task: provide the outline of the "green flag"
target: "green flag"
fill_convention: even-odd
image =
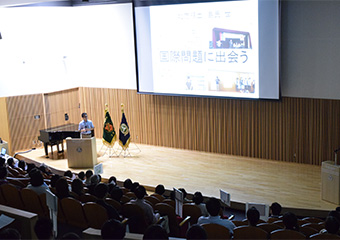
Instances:
[[[112,120],[109,113],[107,109],[105,109],[105,118],[103,130],[103,144],[109,147],[113,147],[114,144],[116,140],[116,133],[113,124]]]

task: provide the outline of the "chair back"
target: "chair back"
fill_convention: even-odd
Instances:
[[[109,219],[108,216],[106,209],[98,204],[97,203],[89,202],[90,203],[85,203],[83,206],[83,208],[89,227],[97,229],[101,229],[104,223]]]
[[[159,212],[161,216],[166,216],[168,217],[170,233],[168,234],[173,237],[179,237],[180,233],[180,230],[177,218],[175,211],[175,208],[165,203],[159,203],[155,205],[155,211],[157,211]]]
[[[110,205],[115,209],[116,209],[118,213],[121,213],[122,211],[122,205],[117,201],[111,198],[107,198],[106,197],[105,202]]]
[[[340,239],[340,236],[334,234],[324,233],[318,233],[316,234],[312,235],[311,234],[310,239]]]
[[[257,227],[258,227],[265,231],[269,234],[273,231],[280,229],[282,229],[282,227],[278,225],[271,223],[260,223],[262,224],[258,224]]]
[[[165,199],[161,202],[164,203],[165,203],[173,207],[174,209],[175,207],[175,201],[171,199]]]
[[[285,224],[284,226],[283,220],[278,220],[272,223],[280,226],[283,228],[285,228]]]
[[[318,223],[324,222],[322,219],[314,217],[306,217],[301,220],[303,220],[307,221],[311,223],[315,223],[320,224]]]
[[[130,198],[124,195],[121,197],[121,200],[122,204],[128,203],[130,200]]]
[[[43,207],[38,194],[34,191],[26,188],[21,190],[21,195],[25,210],[31,212],[38,214],[39,217],[46,217],[45,214]]]
[[[207,234],[207,239],[230,239],[230,233],[229,229],[221,225],[210,223],[208,224],[203,224],[201,225],[205,230]]]
[[[280,229],[272,232],[271,233],[270,239],[272,240],[281,239],[306,239],[306,236],[303,234],[297,231],[290,230],[284,229]]]
[[[239,226],[241,227],[236,227],[234,230],[234,239],[262,239],[266,240],[268,235],[268,233],[260,228],[251,226]]]
[[[202,214],[201,210],[197,205],[189,204],[183,204],[183,217],[191,216],[190,217],[190,225],[197,224],[198,219]]]
[[[8,206],[19,209],[24,210],[24,205],[21,198],[20,191],[14,185],[10,184],[2,184],[1,186],[1,190]]]
[[[88,223],[83,210],[83,206],[81,202],[77,200],[70,197],[66,198],[61,199],[61,206],[66,219],[67,224],[84,229],[88,227]]]
[[[166,199],[161,195],[156,193],[151,194],[152,197],[155,197],[161,202]]]
[[[88,193],[84,193],[86,194],[81,195],[79,198],[82,203],[92,202],[96,202],[97,200],[97,198],[95,196]]]
[[[249,225],[246,223],[246,222],[238,220],[234,220],[232,221],[236,227]]]
[[[267,221],[267,223],[272,223],[281,219],[274,217],[269,217]]]
[[[129,229],[131,233],[135,233],[144,234],[145,230],[147,229],[148,225],[145,213],[141,207],[135,204],[131,203],[127,203],[123,205],[122,206],[122,212],[124,217],[128,218],[128,221]]]
[[[302,233],[308,238],[312,235],[319,233],[320,232],[315,229],[307,226],[301,226],[299,229],[301,233]]]
[[[316,223],[308,223],[304,224],[300,227],[309,227],[314,229],[318,231],[318,232],[322,230],[323,228],[324,230],[324,226]]]
[[[128,192],[124,194],[126,196],[131,199],[136,199],[137,198],[134,192]]]
[[[161,202],[159,199],[153,196],[145,196],[144,199],[145,200],[149,202],[152,207],[154,207],[156,204]]]

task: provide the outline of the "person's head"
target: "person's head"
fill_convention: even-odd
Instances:
[[[5,179],[6,179],[8,172],[7,173],[7,168],[5,166],[1,166],[0,169],[0,179],[4,180]]]
[[[94,190],[95,196],[100,199],[103,199],[106,195],[108,191],[108,187],[107,185],[103,183],[98,183],[100,184],[97,184]]]
[[[80,180],[84,180],[85,179],[85,175],[84,171],[82,171],[77,174],[79,175],[77,175]]]
[[[154,225],[150,225],[146,230],[143,236],[143,239],[169,239],[168,235],[166,231],[162,226],[157,224],[152,224]]]
[[[36,165],[32,163],[28,163],[27,166],[27,173],[29,173],[32,169],[36,168]]]
[[[87,113],[83,112],[81,115],[81,116],[85,122],[86,120],[87,122],[88,118]]]
[[[59,178],[56,183],[56,195],[60,198],[68,197],[69,195],[69,189],[68,184],[66,179],[62,177],[63,178]]]
[[[7,159],[7,165],[11,167],[14,167],[14,159],[11,157]]]
[[[92,175],[90,179],[90,184],[93,185],[97,185],[100,181],[100,179],[98,175]]]
[[[43,176],[39,170],[35,170],[37,171],[31,171],[30,177],[30,179],[31,177],[30,182],[33,187],[37,187],[43,185],[44,181],[44,180]]]
[[[47,218],[42,218],[38,219],[34,227],[34,231],[38,239],[52,239],[53,237],[53,225],[51,220]]]
[[[272,203],[270,207],[271,215],[278,216],[282,213],[281,212],[282,208],[280,204],[276,202]]]
[[[218,199],[214,198],[211,198],[207,201],[206,206],[207,210],[210,215],[213,216],[217,216],[219,213],[221,206],[220,201]]]
[[[80,179],[76,178],[72,181],[71,185],[72,191],[73,192],[79,195],[80,195],[84,193],[84,185],[82,181]]]
[[[160,194],[158,195],[163,195],[165,191],[165,189],[164,185],[160,184],[158,185],[157,185],[155,189],[155,193]]]
[[[332,216],[328,216],[325,221],[325,229],[326,229],[328,233],[333,234],[337,234],[339,230],[339,224],[338,220],[334,217]]]
[[[188,230],[186,234],[186,239],[189,240],[203,239],[207,239],[207,235],[205,230],[202,226],[198,224],[193,224]]]
[[[56,174],[52,176],[50,182],[50,186],[54,188],[56,187],[56,182],[62,177],[60,175]]]
[[[284,214],[282,219],[286,229],[294,230],[298,230],[299,229],[298,227],[298,223],[297,218],[295,214],[291,212],[288,212]]]
[[[130,190],[132,185],[132,180],[128,178],[128,179],[125,180],[123,185],[126,189]]]
[[[134,192],[136,188],[140,185],[139,182],[134,182],[131,186],[130,191],[133,192]]]
[[[115,176],[111,176],[108,181],[109,184],[114,184],[115,186],[117,181]]]
[[[91,170],[87,170],[85,174],[86,179],[90,179],[93,174],[93,171]]]
[[[26,164],[24,160],[19,160],[18,163],[18,167],[25,171],[26,169]]]
[[[260,213],[259,212],[255,207],[250,207],[252,208],[248,209],[247,214],[247,219],[249,223],[250,226],[256,226],[258,222],[260,217]]]
[[[181,188],[177,189],[183,193],[183,198],[186,198],[187,194],[186,190],[183,188]]]
[[[201,192],[195,192],[193,198],[193,202],[197,205],[201,204],[203,201],[203,196]]]
[[[336,207],[335,211],[340,212],[340,207]]]
[[[111,190],[110,194],[112,199],[116,200],[116,201],[120,202],[121,199],[123,195],[123,192],[121,188],[117,187],[113,187]]]
[[[72,172],[69,170],[68,170],[64,172],[64,176],[67,177],[72,178],[73,176]]]
[[[78,234],[77,234],[73,232],[69,232],[69,233],[64,234],[61,239],[81,239]]]
[[[0,157],[0,166],[4,166],[6,162],[6,159],[2,157]]]
[[[101,229],[101,235],[102,239],[122,239],[125,237],[126,229],[124,225],[119,221],[114,219],[110,219],[104,223]]]
[[[135,189],[135,192],[134,192],[137,198],[139,199],[143,199],[146,194],[146,190],[145,190],[144,186],[140,185]]]
[[[20,235],[19,231],[13,228],[5,228],[0,231],[0,239],[15,239],[19,240],[21,239],[21,235]]]
[[[331,216],[337,219],[340,224],[340,212],[333,210],[329,212],[328,215],[329,216]]]

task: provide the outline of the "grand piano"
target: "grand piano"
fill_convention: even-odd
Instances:
[[[80,138],[80,132],[78,129],[78,124],[70,123],[71,124],[67,124],[46,129],[40,130],[40,136],[37,138],[44,143],[45,152],[46,158],[49,158],[48,153],[48,145],[52,146],[51,147],[51,152],[53,156],[53,146],[57,144],[58,153],[62,153],[64,151],[63,144],[63,140],[67,138],[67,137],[76,138]],[[62,148],[61,152],[59,149],[59,144],[61,144]]]

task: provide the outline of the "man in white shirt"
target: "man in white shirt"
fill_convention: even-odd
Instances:
[[[207,217],[201,216],[198,220],[198,224],[213,223],[221,225],[229,229],[231,235],[232,233],[233,235],[233,229],[236,227],[233,222],[227,219],[223,219],[218,215],[221,207],[219,200],[215,198],[210,198],[206,204],[207,212],[208,210],[209,216]]]
[[[81,131],[81,137],[91,137],[91,131],[94,130],[94,126],[91,120],[88,120],[87,112],[86,114],[85,112],[81,115],[83,119],[79,124],[78,130]]]

